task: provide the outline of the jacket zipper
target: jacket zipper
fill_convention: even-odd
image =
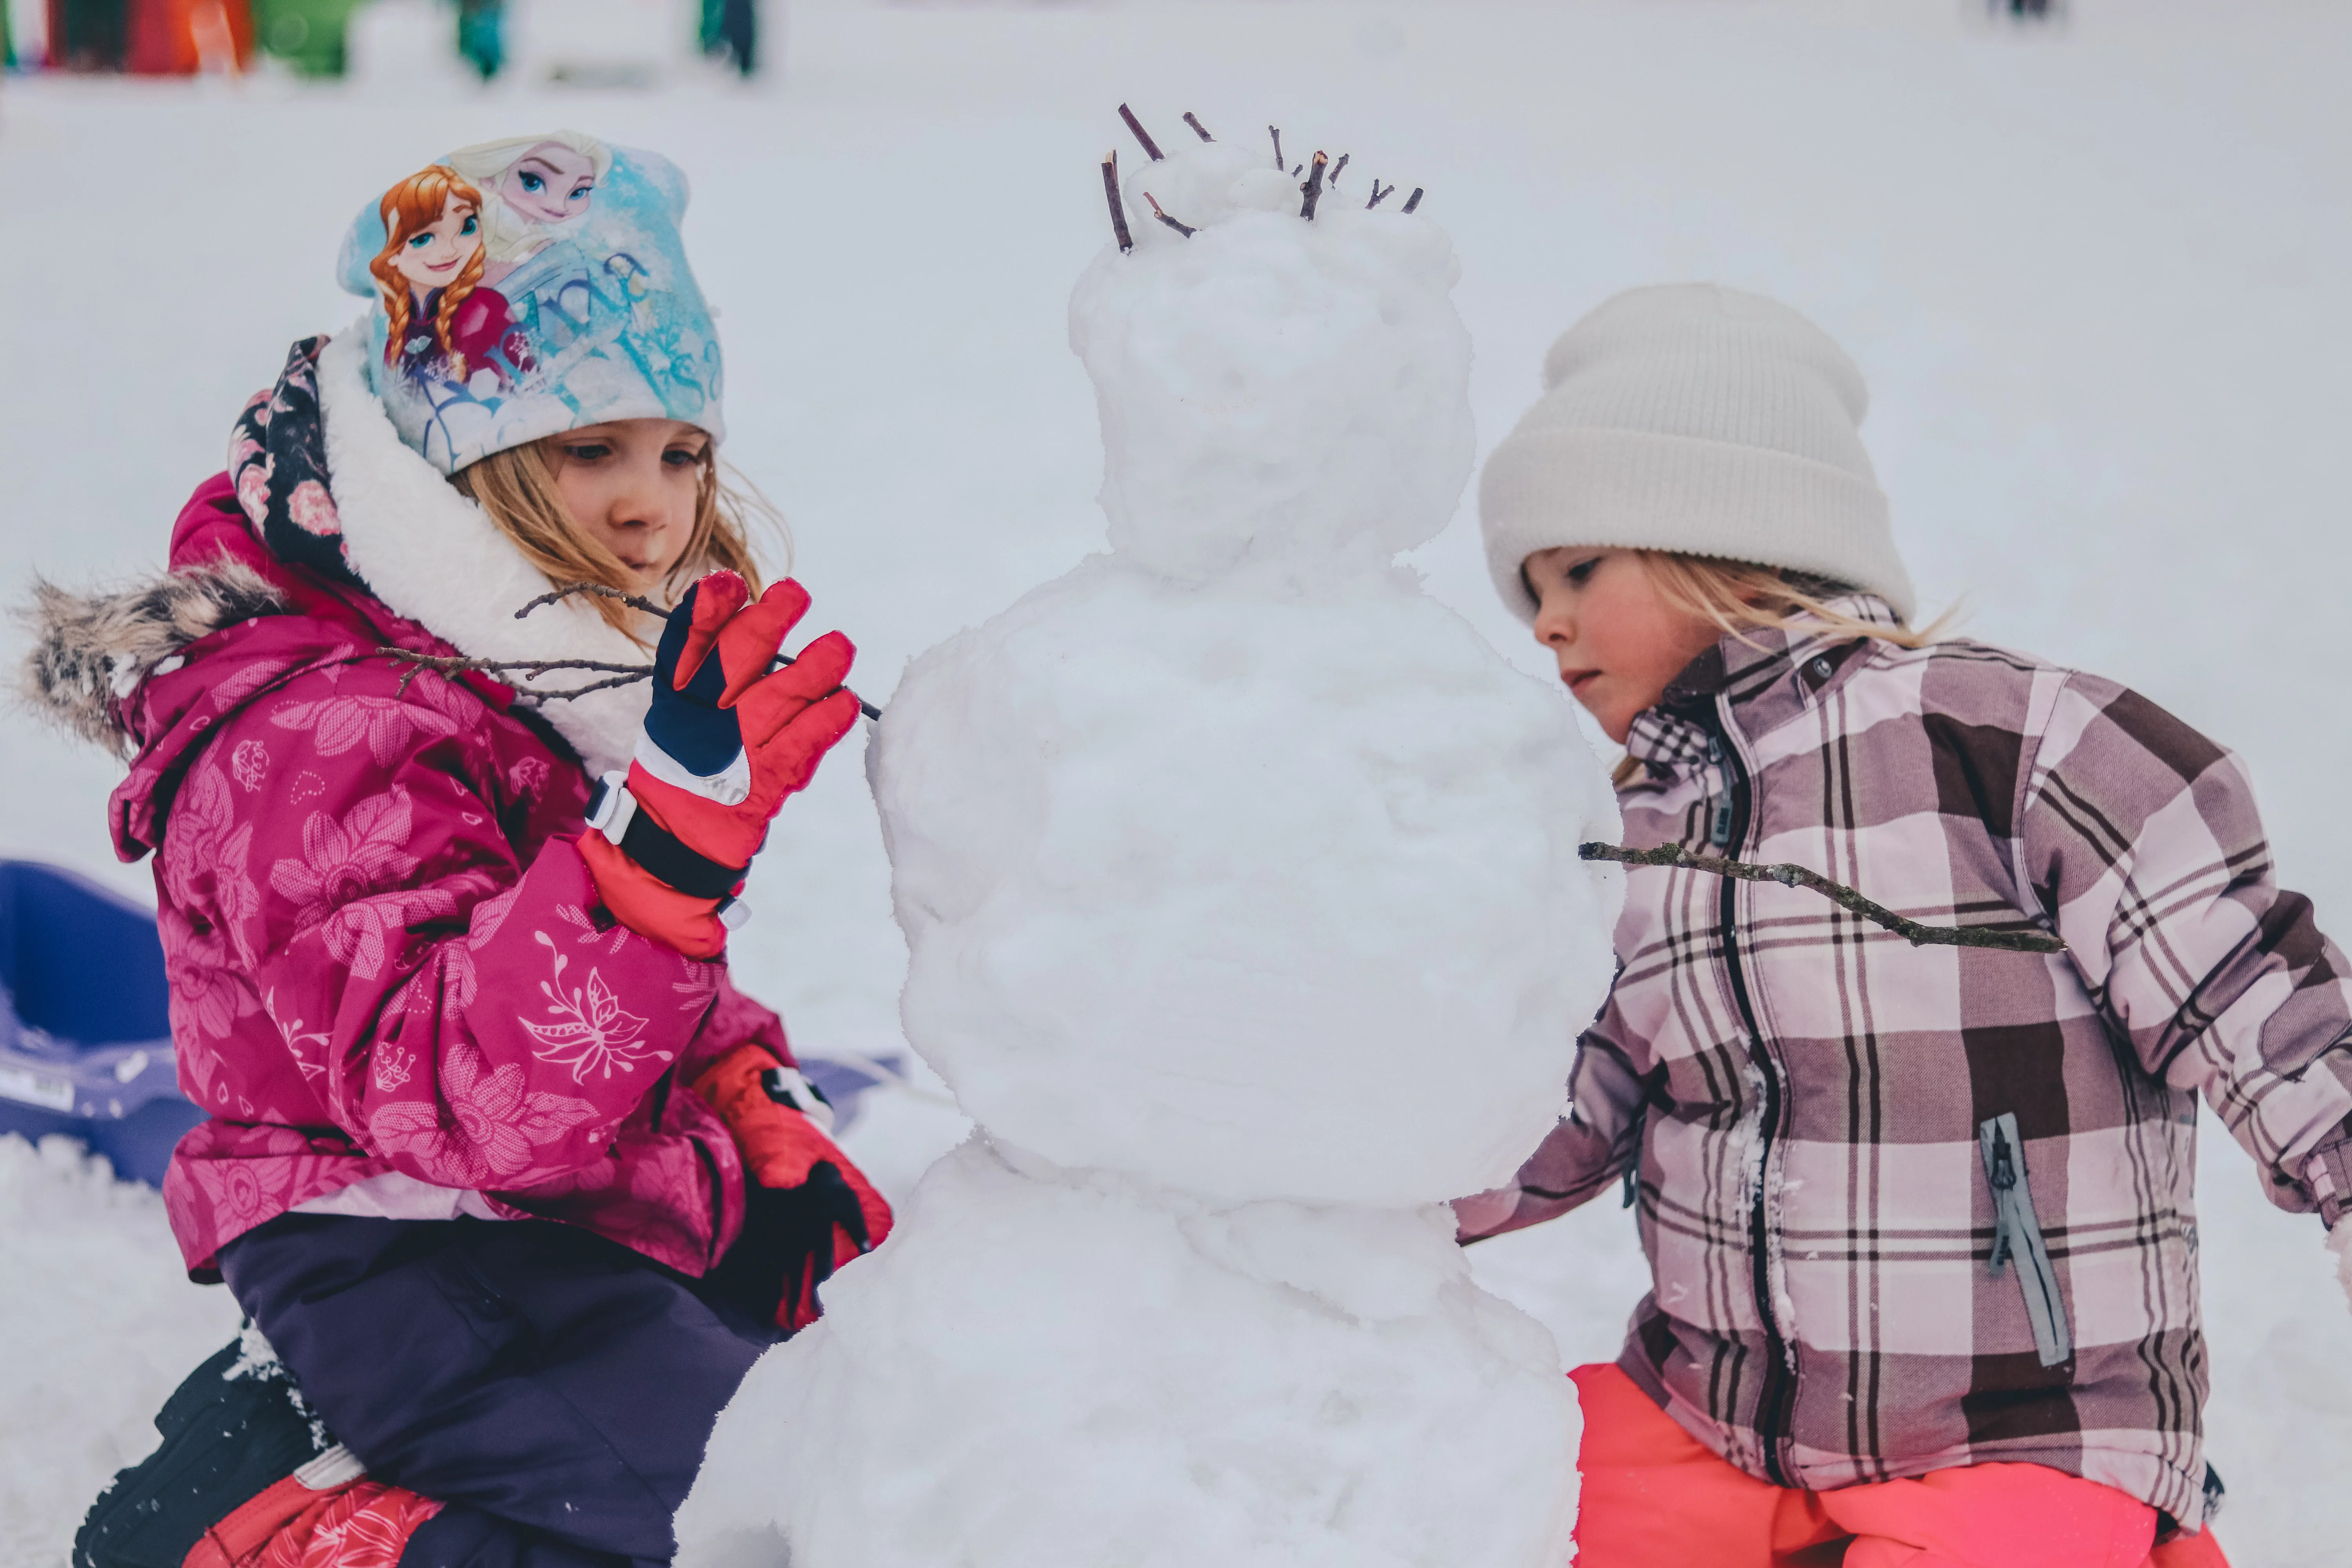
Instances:
[[[1756,1423],[1768,1477],[1777,1486],[1792,1487],[1781,1460],[1780,1447],[1793,1387],[1787,1344],[1778,1322],[1771,1277],[1768,1188],[1773,1144],[1780,1118],[1782,1091],[1779,1075],[1757,1022],[1738,952],[1735,899],[1737,881],[1720,878],[1719,940],[1734,997],[1763,1087],[1759,1116],[1757,1173],[1748,1221],[1753,1294],[1767,1343],[1767,1363]],[[1700,721],[1710,735],[1710,760],[1718,768],[1723,795],[1716,804],[1709,834],[1711,847],[1727,857],[1744,845],[1751,817],[1748,775],[1710,703]]]
[[[2071,1327],[2031,1194],[2018,1122],[2012,1112],[1984,1120],[1979,1128],[1980,1152],[1994,1202],[1995,1229],[1989,1263],[1990,1273],[1997,1279],[2013,1258],[2041,1365],[2057,1366],[2073,1356]]]

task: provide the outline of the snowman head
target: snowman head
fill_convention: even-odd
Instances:
[[[1475,440],[1466,404],[1469,338],[1448,297],[1460,268],[1445,234],[1394,200],[1368,210],[1372,181],[1357,171],[1321,193],[1312,218],[1303,216],[1301,180],[1276,165],[1272,150],[1195,141],[1129,173],[1122,193],[1135,248],[1108,247],[1079,282],[1071,305],[1071,341],[1096,384],[1107,456],[1102,499],[1116,551],[1179,582],[1200,583],[1249,562],[1308,579],[1347,566],[1377,568],[1436,534],[1451,517],[1471,467]],[[1187,235],[1156,216],[1154,206],[1193,231]]]

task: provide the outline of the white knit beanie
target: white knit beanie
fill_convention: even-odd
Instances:
[[[1887,503],[1858,435],[1868,395],[1858,368],[1832,340],[1793,310],[1759,296],[1705,283],[1629,289],[1604,302],[1559,338],[1545,360],[1545,394],[1490,457],[1481,481],[1481,520],[1492,575],[1506,603],[1530,623],[1538,610],[1520,573],[1528,554],[1559,545],[1644,548],[1752,563],[1827,577],[1877,595],[1907,619],[1915,610],[1913,584],[1892,542]]]

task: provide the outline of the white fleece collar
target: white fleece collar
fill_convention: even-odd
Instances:
[[[384,605],[474,658],[509,659],[578,658],[619,663],[645,663],[647,655],[580,598],[547,606],[519,621],[513,612],[549,588],[546,580],[469,500],[403,442],[365,381],[366,318],[330,341],[319,360],[319,392],[331,481],[350,566]],[[584,760],[591,776],[629,765],[649,702],[649,687],[643,682],[547,703],[537,709]],[[559,670],[547,678],[550,685],[574,685],[597,677]]]

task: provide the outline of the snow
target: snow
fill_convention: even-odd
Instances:
[[[1552,1564],[1566,1552],[1575,1491],[1576,1400],[1548,1334],[1474,1281],[1445,1200],[1501,1183],[1559,1116],[1577,1033],[1607,993],[1620,875],[1577,859],[1577,844],[1617,827],[1604,771],[1553,689],[1519,674],[1390,560],[1441,530],[1469,473],[1468,342],[1448,297],[1459,273],[1446,236],[1426,217],[1340,207],[1307,221],[1293,178],[1231,147],[1193,143],[1141,174],[1198,232],[1100,252],[1074,291],[1070,337],[1095,382],[1106,446],[1103,499],[1113,547],[917,659],[896,690],[869,757],[910,969],[902,1008],[908,1037],[983,1130],[927,1173],[887,1246],[826,1289],[826,1320],[755,1368],[713,1432],[708,1466],[678,1519],[683,1563],[1090,1568],[1098,1563]]]
[[[150,1189],[117,1182],[104,1161],[86,1157],[77,1142],[52,1136],[37,1147],[13,1133],[0,1137],[0,1563],[29,1568],[58,1568],[92,1500],[118,1469],[152,1450],[159,1438],[151,1422],[165,1396],[195,1365],[238,1334],[238,1314],[224,1290],[200,1291],[184,1281],[159,1196]]]
[[[681,1563],[704,1568],[935,1563],[1343,1568],[1448,1563],[1553,1563],[1573,1500],[1574,1402],[1549,1337],[1535,1321],[1477,1288],[1444,1210],[1336,1209],[1274,1203],[1216,1209],[1152,1184],[1031,1164],[1016,1172],[978,1138],[953,1151],[923,1178],[889,1245],[826,1287],[826,1321],[761,1363],[719,1426],[706,1468],[680,1517]]]
[[[1172,147],[1186,108],[1234,144],[1260,145],[1265,121],[1358,156],[1346,175],[1423,185],[1464,265],[1455,301],[1476,345],[1469,393],[1483,450],[1534,398],[1542,353],[1561,328],[1619,287],[1703,277],[1783,298],[1838,337],[1872,382],[1868,442],[1927,605],[1965,600],[1966,629],[2125,679],[2245,755],[2261,787],[2284,873],[2338,933],[2352,930],[2352,846],[2340,805],[2352,744],[2341,710],[2343,365],[2352,355],[2341,262],[2352,240],[2352,103],[2340,88],[2352,15],[2318,0],[2076,0],[2063,29],[1992,27],[1968,0],[1140,0],[1031,6],[793,0],[779,38],[784,79],[750,90],[682,70],[642,95],[469,85],[395,69],[351,89],[40,80],[0,81],[0,526],[10,567],[79,580],[149,567],[174,507],[221,459],[228,419],[299,336],[348,318],[331,259],[354,203],[435,150],[551,123],[665,151],[696,181],[687,240],[729,342],[730,456],[786,510],[814,614],[857,637],[863,694],[883,703],[909,656],[990,616],[1105,542],[1094,392],[1066,342],[1070,277],[1108,237],[1096,161],[1117,136],[1130,177],[1140,157],[1108,116],[1122,98]],[[158,1213],[67,1181],[10,1186],[0,1258],[0,1565],[52,1568],[105,1473],[152,1440],[148,1419],[178,1376],[235,1331],[225,1293],[182,1284]],[[2221,1539],[2253,1568],[2336,1568],[2352,1529],[2352,1327],[2313,1220],[2271,1210],[2240,1152],[2209,1127],[2200,1183],[2213,1459],[2231,1487]],[[752,990],[782,1005],[804,1045],[878,1054],[904,1050],[896,1009],[905,965],[871,795],[845,754],[780,820],[735,946]],[[1612,1357],[1644,1279],[1627,1217],[1604,1200],[1565,1220],[1471,1249],[1475,1276],[1546,1322],[1569,1363]],[[100,804],[118,773],[110,759],[0,714],[0,853],[60,861],[148,898],[148,871],[112,863]],[[870,1100],[851,1151],[898,1197],[964,1129],[935,1086]],[[1467,507],[1413,560],[1434,595],[1531,672],[1543,658],[1493,595]]]
[[[992,1131],[1064,1164],[1124,1170],[1199,1194],[1383,1204],[1428,1203],[1499,1184],[1560,1112],[1568,1043],[1607,990],[1616,879],[1575,859],[1579,842],[1614,834],[1615,811],[1596,763],[1552,694],[1506,668],[1466,626],[1408,583],[1360,577],[1337,596],[1223,579],[1214,594],[1170,583],[1117,556],[1096,559],[915,663],[883,723],[877,781],[912,961],[903,1008],[909,1038]]]
[[[1446,235],[1427,217],[1362,208],[1335,190],[1314,223],[1302,222],[1300,184],[1254,147],[1197,142],[1183,132],[1171,156],[1136,169],[1125,182],[1136,254],[1107,245],[1079,282],[1071,303],[1071,343],[1094,381],[1108,462],[1101,497],[1114,549],[1158,573],[1195,584],[1243,559],[1283,558],[1307,572],[1378,568],[1441,531],[1461,494],[1475,445],[1465,390],[1471,344],[1449,296],[1460,270]],[[1188,237],[1145,216],[1151,200],[1198,232]]]

